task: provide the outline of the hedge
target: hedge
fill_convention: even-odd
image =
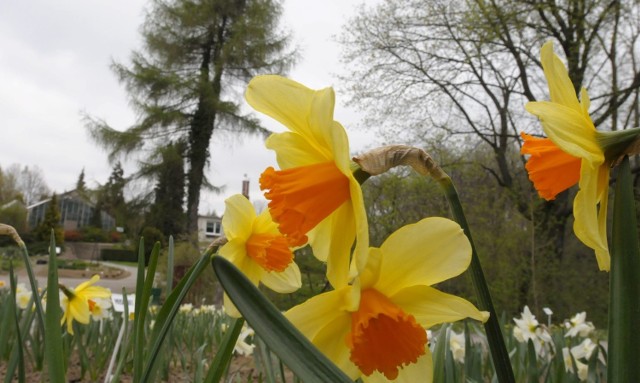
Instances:
[[[138,262],[137,252],[129,249],[110,249],[106,248],[101,250],[101,259],[104,261],[115,261],[134,262]],[[148,265],[149,255],[145,255],[145,265]]]

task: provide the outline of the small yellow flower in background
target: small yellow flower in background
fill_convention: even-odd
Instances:
[[[0,280],[0,289],[5,287],[6,285],[4,281],[5,280]]]
[[[294,81],[276,75],[256,76],[251,81],[246,92],[246,100],[254,109],[275,119],[288,128],[288,132],[272,134],[266,141],[267,148],[275,150],[280,171],[269,168],[260,177],[261,189],[269,191],[264,195],[270,200],[269,207],[273,219],[292,246],[301,246],[309,242],[315,255],[320,261],[327,262],[327,277],[334,287],[344,286],[349,282],[350,251],[357,235],[357,244],[365,250],[355,252],[367,256],[368,232],[362,192],[352,173],[348,139],[344,128],[333,119],[335,96],[332,88],[312,90]],[[362,268],[367,259],[356,259],[358,269]]]
[[[222,219],[222,226],[228,242],[219,250],[219,254],[228,260],[244,273],[251,282],[257,285],[261,282],[270,289],[280,293],[292,293],[301,287],[301,276],[299,268],[293,260],[294,256],[287,240],[278,230],[277,224],[272,221],[269,210],[265,210],[258,216],[250,201],[242,195],[238,194],[225,200],[225,212]],[[224,306],[228,315],[239,318],[239,313],[225,293],[224,300]]]
[[[459,224],[443,218],[427,218],[415,224],[405,226],[394,233],[379,248],[370,248],[367,264],[353,284],[314,297],[288,311],[285,316],[330,359],[354,380],[360,377],[365,381],[384,381],[397,379],[408,382],[432,380],[433,370],[431,354],[425,329],[440,323],[456,321],[467,317],[483,321],[488,320],[488,313],[479,311],[474,305],[464,299],[438,291],[432,285],[461,274],[469,265],[471,258],[471,247]]]
[[[111,291],[106,288],[98,286],[92,286],[100,279],[98,275],[94,275],[91,279],[80,284],[74,288],[70,288],[60,285],[60,287],[64,295],[62,298],[61,303],[63,310],[62,325],[66,322],[68,334],[73,334],[73,328],[72,326],[73,320],[83,324],[88,324],[90,321],[91,309],[91,305],[95,304],[94,298],[111,298]]]
[[[573,210],[575,219],[574,230],[577,237],[587,246],[595,250],[599,268],[608,271],[610,267],[610,257],[607,242],[606,224],[609,180],[609,167],[605,160],[605,154],[598,142],[596,129],[588,113],[590,102],[586,89],[581,89],[581,101],[578,101],[575,89],[561,60],[554,52],[552,42],[546,42],[541,50],[541,61],[548,84],[551,101],[530,102],[525,105],[526,110],[539,118],[548,139],[539,139],[523,134],[525,142],[522,148],[522,153],[532,155],[526,167],[532,181],[542,197],[548,200],[553,199],[560,192],[578,183],[579,190],[574,200]]]

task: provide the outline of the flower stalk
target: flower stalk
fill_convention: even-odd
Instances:
[[[633,184],[628,157],[624,156],[618,169],[614,201],[612,232],[609,321],[608,368],[607,375],[609,382],[633,382],[640,381],[640,371],[636,366],[640,365],[640,354],[637,349],[640,342],[640,332],[636,330],[640,319],[640,285],[637,280],[637,274],[640,269],[640,244],[638,238],[636,212],[633,189]]]
[[[469,270],[478,300],[478,309],[490,312],[489,320],[484,324],[494,365],[499,382],[515,382],[512,368],[498,319],[470,231],[458,194],[451,179],[433,159],[424,150],[403,145],[392,145],[375,149],[354,158],[354,162],[362,169],[355,172],[358,180],[367,180],[365,176],[359,175],[362,171],[371,175],[379,175],[397,166],[410,166],[421,175],[430,176],[436,180],[443,191],[450,206],[454,220],[462,227],[472,247],[472,256]]]

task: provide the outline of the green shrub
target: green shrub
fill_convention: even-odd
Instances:
[[[134,262],[138,261],[138,252],[128,249],[101,249],[101,259],[104,261],[111,261]],[[149,259],[148,254],[145,258],[145,265],[147,265]]]
[[[82,237],[84,241],[89,242],[109,242],[109,238],[106,232],[99,228],[91,226],[86,226],[81,228]]]
[[[76,230],[68,230],[64,231],[64,237],[65,241],[74,242],[84,241],[83,240],[83,235],[80,231]]]

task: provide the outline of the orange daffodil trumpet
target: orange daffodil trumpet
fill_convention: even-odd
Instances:
[[[586,89],[581,89],[579,101],[565,66],[553,50],[553,42],[546,42],[541,50],[541,61],[548,83],[551,101],[530,102],[525,105],[526,110],[539,118],[548,139],[539,139],[523,134],[524,142],[522,153],[531,155],[526,167],[530,178],[541,196],[548,200],[554,199],[557,194],[578,183],[580,187],[573,204],[575,235],[586,245],[595,250],[598,265],[601,270],[609,270],[610,264],[606,227],[609,174],[609,164],[605,159],[605,153],[599,143],[597,131],[588,113],[590,102]]]
[[[228,198],[225,202],[225,212],[222,219],[222,225],[228,241],[219,251],[220,255],[226,258],[245,274],[256,285],[261,282],[266,286],[279,293],[292,293],[301,287],[301,276],[299,268],[293,260],[293,253],[286,238],[279,232],[276,224],[272,220],[268,209],[257,215],[253,206],[245,196],[239,194]],[[224,305],[226,312],[232,316],[239,318],[240,314],[225,293]]]
[[[456,276],[466,270],[471,260],[471,246],[459,225],[452,221],[442,218],[427,218],[415,224],[405,226],[394,233],[378,248],[370,248],[366,264],[353,284],[340,287],[335,290],[316,296],[288,311],[285,316],[327,356],[348,375],[353,379],[361,378],[366,382],[378,382],[396,380],[407,382],[422,381],[432,382],[433,369],[431,355],[427,343],[427,333],[425,329],[437,324],[468,318],[484,321],[488,320],[488,313],[479,311],[474,305],[464,299],[438,291],[432,285]]]
[[[60,284],[60,288],[63,294],[61,301],[63,312],[63,316],[61,320],[61,324],[66,323],[68,333],[73,335],[73,320],[83,324],[89,324],[93,307],[95,304],[94,300],[100,298],[111,298],[111,291],[106,288],[98,286],[92,286],[100,279],[98,275],[94,275],[90,280],[81,283],[74,288],[69,288]]]
[[[273,75],[253,77],[246,92],[246,100],[254,109],[275,119],[288,128],[287,132],[272,134],[266,141],[267,148],[274,150],[281,170],[269,167],[260,178],[261,189],[269,191],[264,194],[270,200],[269,207],[273,219],[292,246],[301,246],[309,242],[316,257],[327,264],[327,278],[334,287],[344,286],[354,274],[349,272],[350,262],[350,250],[356,238],[358,247],[368,247],[368,236],[363,198],[360,186],[352,174],[348,139],[344,128],[333,119],[335,96],[332,88],[313,90],[286,78]],[[366,260],[356,257],[354,265],[359,269],[363,267]],[[353,253],[366,255],[366,250]]]

